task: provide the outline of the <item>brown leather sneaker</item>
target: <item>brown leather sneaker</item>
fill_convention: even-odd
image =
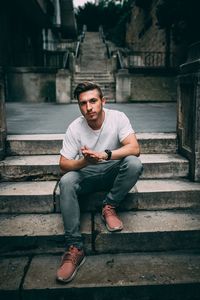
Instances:
[[[75,276],[77,272],[80,267],[85,261],[86,258],[83,250],[79,250],[79,249],[73,246],[70,246],[69,250],[66,252],[64,254],[61,261],[61,264],[57,272],[57,280],[63,282],[67,283],[71,281]]]
[[[102,210],[102,217],[105,224],[109,232],[121,231],[123,228],[123,224],[122,222],[117,215],[114,207],[110,205],[105,205]]]

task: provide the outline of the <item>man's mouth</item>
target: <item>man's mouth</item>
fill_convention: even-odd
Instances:
[[[93,113],[87,113],[88,116],[92,116],[95,115],[95,112],[91,112]]]

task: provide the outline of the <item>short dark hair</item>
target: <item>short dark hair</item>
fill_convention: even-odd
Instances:
[[[84,92],[91,90],[97,89],[100,97],[101,99],[103,98],[103,94],[101,89],[99,85],[97,83],[89,81],[85,81],[83,82],[78,84],[74,91],[74,98],[78,100],[79,100],[79,95]]]

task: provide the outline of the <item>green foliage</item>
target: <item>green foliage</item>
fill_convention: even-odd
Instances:
[[[107,38],[115,42],[120,46],[124,44],[125,38],[126,24],[130,16],[131,10],[131,6],[132,0],[128,0],[124,1],[122,5],[113,0],[101,0],[98,5],[91,3],[86,3],[83,7],[79,7],[76,16],[77,21],[79,29],[81,30],[84,24],[87,25],[87,29],[90,31],[97,31],[100,25],[102,25]]]
[[[156,14],[158,22],[159,28],[171,28],[173,33],[174,41],[177,43],[185,42],[189,44],[200,40],[200,34],[199,29],[200,25],[199,10],[199,0],[161,0],[157,6]]]

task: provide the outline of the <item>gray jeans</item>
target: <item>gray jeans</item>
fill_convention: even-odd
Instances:
[[[77,171],[71,171],[62,176],[60,183],[60,206],[64,224],[66,243],[66,248],[73,245],[79,248],[83,247],[82,237],[80,231],[80,211],[78,199],[78,195],[91,193],[97,191],[107,190],[108,192],[102,204],[109,204],[117,207],[137,181],[143,169],[140,159],[134,156],[129,156],[119,160],[113,160],[95,165],[89,165]]]

